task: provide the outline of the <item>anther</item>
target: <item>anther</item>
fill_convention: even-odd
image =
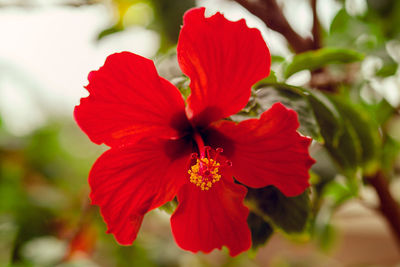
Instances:
[[[201,188],[201,190],[209,190],[214,183],[218,182],[221,178],[221,174],[218,173],[219,169],[222,166],[218,162],[212,159],[208,158],[196,158],[196,164],[192,165],[188,171],[190,182]]]
[[[188,171],[190,182],[201,189],[206,191],[210,189],[213,185],[213,184],[218,182],[223,177],[219,173],[219,168],[223,167],[217,160],[219,154],[223,152],[222,148],[213,149],[209,146],[205,146],[202,138],[199,133],[195,132],[193,137],[198,149],[198,153],[191,153],[191,159],[196,161],[196,163],[190,167]],[[210,157],[210,154],[215,157]],[[193,164],[193,162],[190,163]]]

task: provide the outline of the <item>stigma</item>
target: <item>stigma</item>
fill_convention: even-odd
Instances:
[[[219,172],[221,167],[228,166],[230,163],[221,164],[218,160],[218,156],[224,150],[221,148],[217,148],[214,153],[214,157],[211,158],[210,155],[211,148],[207,146],[204,146],[205,153],[201,153],[200,159],[196,153],[192,153],[192,159],[196,160],[196,163],[187,171],[190,176],[190,182],[197,186],[203,191],[207,191],[216,183],[221,180],[221,175]]]

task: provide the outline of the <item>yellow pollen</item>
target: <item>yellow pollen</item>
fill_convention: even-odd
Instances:
[[[201,190],[209,190],[212,186],[212,185],[220,180],[221,176],[218,172],[219,171],[220,163],[212,159],[204,158],[200,158],[202,159],[197,159],[196,164],[191,166],[191,169],[187,171],[190,176],[190,182],[201,188]]]

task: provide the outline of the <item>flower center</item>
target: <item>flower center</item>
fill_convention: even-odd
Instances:
[[[213,159],[205,158],[201,158],[196,160],[196,164],[191,166],[191,169],[187,171],[190,176],[190,182],[201,188],[201,190],[209,190],[212,186],[212,185],[220,180],[221,176],[218,172],[219,171],[220,163],[219,163]]]
[[[200,158],[197,153],[192,153],[192,159],[196,160],[195,164],[191,166],[187,173],[190,175],[190,182],[194,184],[199,187],[202,191],[206,191],[210,189],[213,185],[221,179],[220,168],[225,167],[231,166],[231,162],[227,161],[222,165],[218,160],[219,155],[223,152],[223,148],[218,148],[215,150],[208,146],[204,146],[204,142],[198,133],[193,136],[196,142],[200,153]]]

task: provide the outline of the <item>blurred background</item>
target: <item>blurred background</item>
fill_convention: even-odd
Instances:
[[[283,35],[267,27],[264,22],[235,1],[219,0],[0,0],[0,266],[214,266],[400,266],[400,255],[393,235],[385,220],[376,210],[379,201],[374,189],[364,185],[356,194],[346,195],[340,187],[331,187],[328,193],[334,196],[331,200],[318,204],[329,208],[318,207],[319,212],[315,219],[320,227],[312,232],[291,236],[276,230],[265,245],[230,259],[225,249],[207,254],[186,252],[177,247],[170,232],[168,211],[154,210],[146,216],[137,240],[132,246],[119,246],[111,235],[105,234],[106,228],[97,208],[89,206],[87,176],[93,162],[107,147],[93,145],[74,123],[72,113],[80,98],[86,96],[87,73],[101,66],[109,54],[121,51],[130,51],[155,60],[160,74],[176,83],[183,79],[176,62],[175,50],[183,13],[193,6],[205,6],[209,15],[221,10],[228,19],[235,20],[245,18],[248,25],[260,29],[273,56],[273,69],[278,79],[284,80],[287,84],[299,86],[310,84],[313,71],[302,70],[287,78],[281,75],[284,65],[292,60],[295,52]],[[380,114],[385,110],[392,110],[385,122],[392,144],[390,167],[395,177],[389,185],[394,198],[400,202],[399,162],[400,120],[397,112],[400,104],[400,73],[397,68],[400,61],[400,1],[380,0],[319,0],[315,9],[319,18],[322,45],[354,48],[366,55],[363,60],[331,71],[352,73],[350,78],[353,89],[347,91],[371,105],[386,104],[375,111]],[[279,0],[278,3],[292,28],[305,40],[313,36],[313,9],[310,0]],[[325,165],[316,167],[314,178],[321,174],[318,167],[334,175],[336,166],[327,159]],[[326,156],[315,143],[311,151],[316,159],[323,161]],[[340,175],[335,175],[335,180],[340,185]]]

